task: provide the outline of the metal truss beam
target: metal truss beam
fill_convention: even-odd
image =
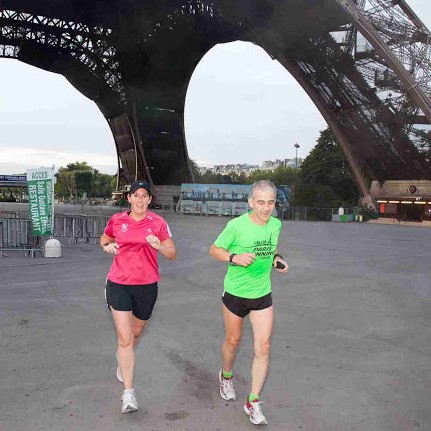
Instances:
[[[0,42],[4,43],[0,52],[0,56],[18,58],[21,44],[31,41],[42,48],[54,49],[59,53],[63,53],[75,59],[87,67],[95,76],[100,77],[119,95],[120,100],[125,102],[126,98],[121,80],[121,75],[118,70],[119,65],[115,57],[116,52],[110,41],[112,30],[97,26],[92,28],[81,23],[62,20],[16,11],[0,9]]]
[[[430,34],[422,23],[420,28],[416,27],[417,21],[411,24],[407,17],[397,10],[394,3],[389,0],[368,0],[364,7],[369,6],[367,10],[363,10],[352,0],[335,0],[352,16],[356,28],[367,40],[394,73],[401,83],[406,95],[413,100],[431,122],[431,101],[430,96],[431,68]]]
[[[431,179],[431,69],[430,32],[403,0],[264,0],[260,2],[224,0],[171,0],[162,4],[140,0],[129,2],[110,0],[109,20],[110,26],[103,20],[104,2],[95,0],[93,5],[87,4],[74,19],[55,19],[46,14],[0,9],[0,56],[19,58],[25,50],[34,48],[36,54],[71,58],[105,85],[93,98],[106,117],[113,133],[119,158],[120,183],[125,184],[139,177],[158,184],[177,184],[191,179],[183,122],[184,102],[188,84],[195,67],[208,50],[216,44],[237,40],[247,40],[262,46],[273,59],[278,59],[303,87],[335,133],[346,156],[362,194],[368,195],[368,180],[403,179]],[[75,68],[71,78],[84,93],[85,83],[76,79],[83,69]],[[31,11],[43,10],[43,0],[32,0]],[[113,97],[101,94],[105,88],[112,92]],[[58,70],[66,76],[69,63],[65,61],[64,71]],[[106,109],[114,97],[115,109]],[[90,26],[81,22],[99,22]],[[13,0],[2,0],[8,5]]]

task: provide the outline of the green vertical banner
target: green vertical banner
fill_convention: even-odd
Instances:
[[[32,228],[32,235],[36,236],[51,235],[53,234],[52,228],[53,214],[53,198],[54,176],[54,168],[40,168],[38,169],[31,169],[27,170],[27,177],[29,201],[29,209]]]

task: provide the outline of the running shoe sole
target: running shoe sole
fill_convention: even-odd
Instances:
[[[123,409],[122,410],[123,415],[125,413],[130,413],[138,410],[138,407],[134,406],[130,404],[126,404],[128,405]]]

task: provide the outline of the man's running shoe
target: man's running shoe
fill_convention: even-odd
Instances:
[[[138,410],[138,404],[136,398],[134,389],[126,389],[123,394],[121,398],[122,400],[122,413],[128,413],[133,412]]]
[[[268,423],[267,420],[263,414],[261,406],[261,402],[257,400],[250,402],[247,400],[244,406],[244,410],[249,417],[250,418],[250,422],[256,425],[265,425]]]
[[[123,383],[123,379],[122,377],[120,368],[118,364],[118,351],[116,352],[117,366],[116,374],[118,381],[119,379],[119,382]]]
[[[229,378],[225,378],[222,374],[222,370],[221,369],[219,373],[220,389],[220,394],[222,398],[228,401],[230,400],[234,400],[236,399],[236,395],[235,391],[233,387],[233,377]]]

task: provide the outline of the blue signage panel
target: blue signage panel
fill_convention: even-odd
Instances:
[[[27,180],[26,175],[0,175],[0,181],[9,182],[27,182]]]

